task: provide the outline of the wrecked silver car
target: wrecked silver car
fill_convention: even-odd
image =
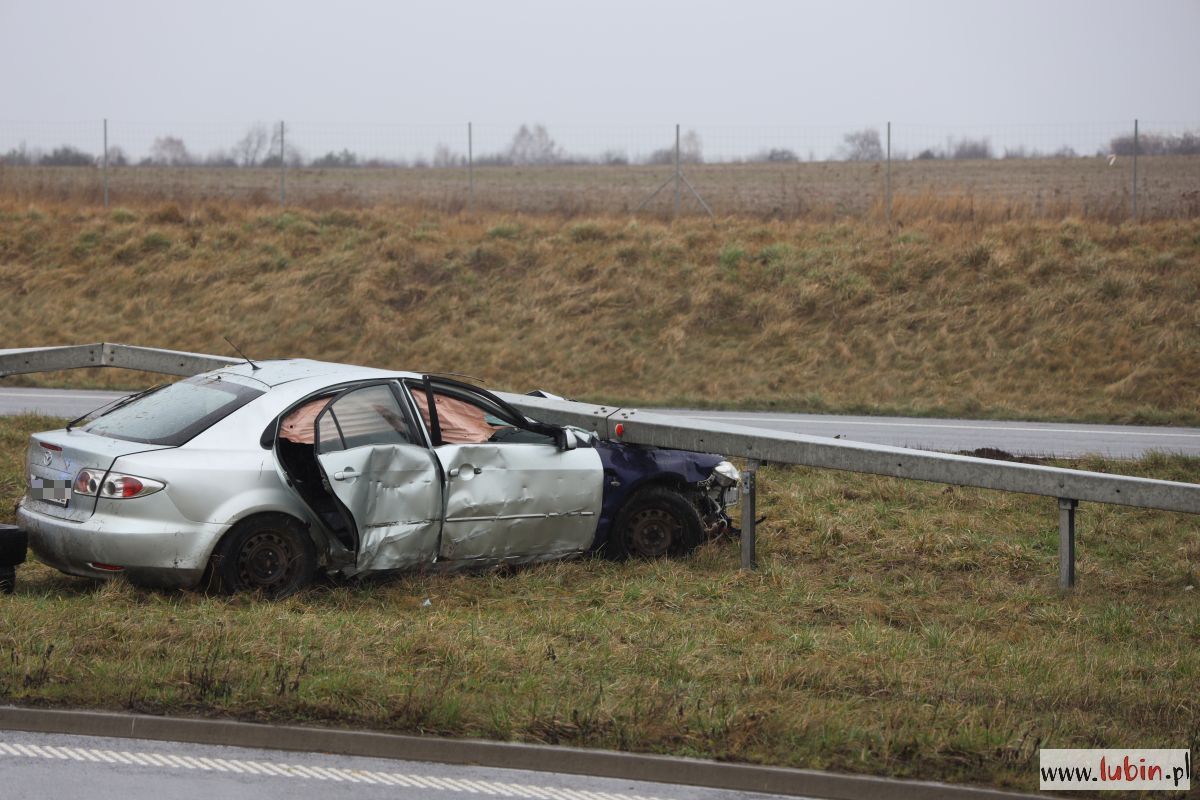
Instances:
[[[133,395],[63,429],[33,434],[27,451],[29,486],[16,517],[38,559],[69,574],[98,578],[123,574],[138,583],[286,595],[308,584],[319,571],[339,578],[394,570],[465,568],[566,558],[597,550],[620,558],[681,555],[730,525],[726,509],[737,501],[738,471],[721,457],[600,441],[585,431],[533,421],[490,392],[450,378],[303,360],[281,360],[231,366]]]

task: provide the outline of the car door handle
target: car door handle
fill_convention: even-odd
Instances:
[[[358,476],[357,472],[352,467],[348,467],[343,470],[334,473],[333,478],[338,481],[352,480]]]
[[[449,470],[447,475],[452,478],[459,477],[462,473],[462,469],[457,467]],[[472,474],[477,475],[481,474],[483,468],[477,467],[469,468]]]

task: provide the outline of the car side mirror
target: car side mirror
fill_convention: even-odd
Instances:
[[[559,428],[556,436],[558,448],[565,451],[577,449],[578,445],[578,440],[574,431],[569,428]]]

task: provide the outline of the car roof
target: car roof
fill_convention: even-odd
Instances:
[[[353,365],[304,359],[280,359],[254,362],[254,366],[248,363],[235,364],[215,370],[213,374],[232,374],[273,387],[299,380],[320,378],[331,384],[350,381],[388,378],[421,377],[416,373],[387,370]]]

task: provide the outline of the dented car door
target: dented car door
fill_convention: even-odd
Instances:
[[[602,469],[599,455],[593,447],[562,451],[552,443],[482,443],[478,444],[445,444],[434,449],[446,476],[446,512],[439,555],[443,560],[506,559],[564,555],[584,551],[592,544],[602,500]]]
[[[318,416],[315,424],[316,456],[331,491],[349,512],[357,532],[357,571],[403,569],[436,560],[443,513],[442,486],[437,463],[419,435],[413,419],[399,405],[394,384],[375,384],[350,390],[336,397]]]
[[[561,443],[572,442],[572,447],[560,447],[553,427],[532,422],[488,393],[459,382],[427,378],[421,382],[406,382],[411,398],[424,424],[445,479],[445,513],[438,559],[456,561],[526,560],[559,557],[584,551],[592,545],[598,523],[603,493],[601,457],[593,447],[574,447],[575,438],[561,437]]]

